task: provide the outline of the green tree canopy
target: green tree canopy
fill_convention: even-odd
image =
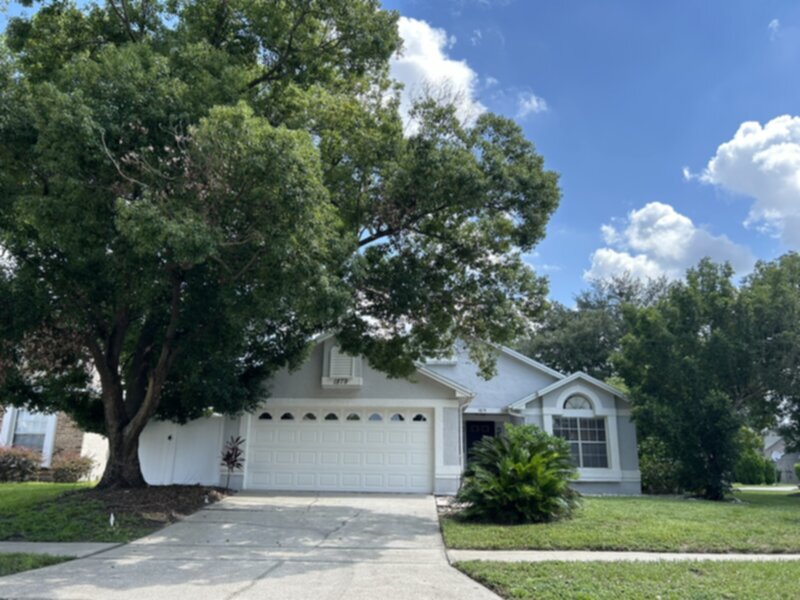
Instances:
[[[414,108],[415,134],[404,135],[394,82],[388,76],[389,57],[400,49],[395,13],[382,10],[376,0],[109,1],[98,6],[51,0],[39,3],[32,17],[11,19],[0,49],[0,246],[4,255],[0,277],[0,391],[4,400],[45,410],[64,410],[110,439],[110,458],[102,486],[143,485],[137,454],[140,431],[154,415],[184,421],[212,409],[231,414],[255,405],[263,381],[282,366],[295,366],[305,357],[310,336],[324,330],[336,331],[346,351],[364,353],[372,365],[394,376],[408,375],[420,357],[447,353],[456,338],[466,339],[485,374],[493,370],[489,342],[508,343],[542,310],[546,285],[520,260],[541,238],[559,199],[557,179],[512,121],[487,113],[468,125],[458,121],[453,106],[426,100]]]
[[[625,274],[592,282],[590,288],[579,293],[575,298],[575,308],[570,308],[558,302],[552,303],[546,310],[531,335],[520,343],[520,351],[548,365],[566,373],[582,371],[602,380],[609,380],[617,375],[612,359],[613,354],[620,350],[620,342],[627,329],[623,313],[623,306],[643,307],[652,305],[665,294],[669,287],[669,282],[665,279],[640,280]]]
[[[761,263],[739,288],[732,283],[733,271],[729,265],[716,265],[706,259],[687,273],[686,280],[674,284],[663,298],[653,306],[639,309],[629,306],[624,310],[629,332],[622,338],[622,350],[614,361],[630,389],[640,435],[660,439],[679,463],[679,479],[682,487],[713,499],[721,498],[732,479],[734,466],[741,447],[736,435],[744,423],[757,430],[771,426],[787,415],[797,415],[798,352],[795,347],[798,329],[798,255],[789,254],[771,263]]]

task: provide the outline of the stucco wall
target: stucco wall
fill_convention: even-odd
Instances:
[[[497,375],[488,381],[478,374],[478,367],[471,361],[465,348],[459,345],[456,352],[456,361],[452,364],[430,364],[429,368],[461,384],[476,394],[466,411],[473,412],[483,409],[503,409],[510,404],[538,390],[546,387],[557,381],[556,377],[525,363],[518,359],[505,353],[499,353],[497,359]]]

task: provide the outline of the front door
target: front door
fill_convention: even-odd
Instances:
[[[466,433],[467,455],[469,458],[469,454],[474,444],[481,440],[485,436],[495,437],[495,421],[466,421]]]

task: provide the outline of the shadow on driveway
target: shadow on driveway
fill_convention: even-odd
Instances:
[[[345,599],[488,599],[497,597],[448,565],[440,535],[434,500],[431,496],[298,494],[290,495],[248,493],[230,497],[179,522],[135,542],[91,557],[0,579],[0,598],[16,598],[191,599]]]

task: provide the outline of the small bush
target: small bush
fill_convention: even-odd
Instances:
[[[569,487],[569,482],[576,478],[576,468],[571,464],[569,447],[566,441],[547,434],[533,425],[514,426],[509,424],[502,435],[495,437],[485,437],[474,446],[462,487],[456,499],[467,506],[460,515],[465,519],[503,523],[524,523],[549,521],[570,516],[578,505],[580,495]]]
[[[768,485],[775,484],[777,479],[777,470],[775,464],[772,460],[766,459],[764,461],[764,483]]]
[[[795,474],[798,480],[800,480],[800,463],[796,463],[795,465],[794,463],[794,468]]]
[[[643,492],[650,494],[675,494],[681,492],[679,477],[680,466],[679,462],[670,456],[666,445],[658,439],[650,437],[642,440],[639,444],[639,460]]]
[[[51,464],[52,481],[59,483],[74,483],[88,476],[93,468],[94,462],[90,457],[85,457],[74,454],[66,454],[54,457]]]
[[[23,448],[0,447],[0,482],[23,482],[32,479],[38,471],[41,462],[41,458],[40,454],[34,451]]]
[[[734,472],[735,478],[738,483],[753,485],[764,484],[765,464],[764,458],[752,450],[748,450],[741,454],[735,465]]]

